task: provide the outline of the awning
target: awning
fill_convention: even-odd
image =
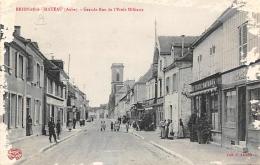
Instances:
[[[209,88],[204,90],[193,92],[190,93],[190,96],[196,96],[197,95],[209,93],[217,91],[217,87],[212,87],[214,88]]]

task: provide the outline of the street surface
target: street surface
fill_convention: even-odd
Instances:
[[[28,165],[42,164],[49,165],[116,165],[157,165],[161,164],[165,165],[180,164],[184,164],[181,160],[166,153],[130,133],[126,133],[122,128],[119,132],[110,132],[110,123],[111,122],[107,121],[107,128],[105,132],[100,132],[100,122],[97,120],[97,124],[87,123],[91,125],[87,130],[83,131],[76,136],[44,152],[33,157],[22,163]]]

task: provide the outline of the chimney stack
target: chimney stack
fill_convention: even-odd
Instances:
[[[54,60],[54,56],[51,56],[51,60]]]
[[[19,36],[21,35],[21,26],[14,26],[14,33]]]
[[[184,43],[185,35],[181,35],[182,39],[182,52],[181,56],[183,57],[184,53]]]

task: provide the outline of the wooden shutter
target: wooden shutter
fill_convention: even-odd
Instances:
[[[40,66],[40,87],[44,87],[44,66]]]

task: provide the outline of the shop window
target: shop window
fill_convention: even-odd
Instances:
[[[218,95],[214,93],[212,93],[212,95],[210,97],[210,103],[211,115],[211,119],[212,129],[215,130],[219,130],[219,120],[218,105]]]
[[[225,92],[225,121],[228,122],[235,122],[235,118],[236,102],[236,91],[235,90],[231,91]]]
[[[254,89],[250,90],[250,105],[251,109],[250,114],[250,123],[259,122],[260,122],[260,88],[256,88],[258,89]]]

